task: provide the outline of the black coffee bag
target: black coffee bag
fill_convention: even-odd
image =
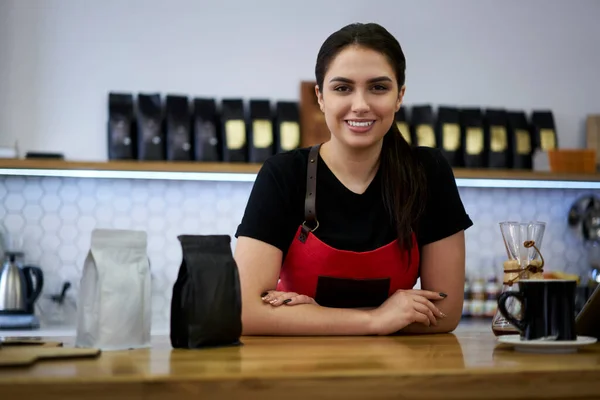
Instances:
[[[295,149],[299,147],[301,142],[300,120],[299,111],[299,106],[297,102],[287,101],[278,101],[276,104],[274,121],[275,143],[277,153]]]
[[[508,133],[508,119],[506,111],[501,109],[486,109],[484,118],[486,143],[489,143],[487,155],[487,166],[490,168],[499,168],[503,169],[512,167],[512,161],[511,142]]]
[[[134,100],[132,94],[122,93],[109,93],[108,106],[108,158],[111,160],[129,160],[136,159],[137,155],[137,136],[135,131],[134,114]]]
[[[464,166],[468,168],[482,168],[487,165],[486,158],[487,149],[486,151],[487,144],[485,140],[483,118],[481,110],[477,108],[466,108],[460,110],[460,118]]]
[[[460,167],[464,165],[463,154],[463,147],[460,123],[460,113],[458,108],[443,106],[439,106],[436,124],[436,137],[440,150],[452,167]]]
[[[244,103],[242,99],[224,99],[221,103],[221,121],[223,132],[223,161],[228,162],[248,162],[248,140],[247,127],[245,115]]]
[[[558,148],[558,143],[555,123],[552,111],[546,110],[534,110],[531,115],[531,129],[534,141],[533,145],[535,149],[539,149],[543,151],[554,150]]]
[[[166,156],[166,144],[163,120],[163,109],[160,94],[138,94],[137,120],[138,138],[138,159],[143,160],[165,160]]]
[[[220,122],[215,99],[211,98],[195,98],[193,103],[194,112],[193,110],[194,150],[194,159],[198,161],[213,162],[217,162],[222,160],[221,149],[222,143]]]
[[[411,134],[414,139],[414,145],[434,148],[438,147],[435,135],[435,123],[433,109],[431,105],[416,105],[411,108],[410,127],[411,125]]]
[[[227,235],[180,235],[178,238],[182,247],[183,256],[177,279],[173,288],[171,307],[171,322],[170,339],[173,347],[190,349],[220,346],[239,345],[242,331],[241,312],[241,292],[238,271],[230,246],[231,238]]]
[[[512,163],[513,169],[532,169],[532,156],[533,142],[529,124],[525,112],[521,111],[508,111],[508,130],[509,142],[511,142]]]
[[[249,136],[251,139],[249,149],[249,161],[255,163],[263,163],[269,157],[274,154],[275,149],[274,140],[274,133],[270,100],[261,100],[253,99],[249,101],[250,117]]]
[[[188,161],[193,159],[190,108],[189,101],[186,96],[166,95],[166,127],[167,149],[167,160]]]

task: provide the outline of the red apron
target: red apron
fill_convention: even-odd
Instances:
[[[320,145],[311,148],[307,170],[307,188],[305,202],[305,221],[298,229],[293,241],[289,248],[280,273],[280,280],[277,286],[277,291],[294,292],[312,297],[320,305],[330,307],[352,308],[365,307],[377,307],[398,289],[413,289],[418,277],[420,259],[418,245],[414,232],[410,263],[407,251],[402,250],[398,247],[397,240],[371,251],[359,252],[335,249],[318,239],[313,233],[319,227],[316,215],[316,176]]]

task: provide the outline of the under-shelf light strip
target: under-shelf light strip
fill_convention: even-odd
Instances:
[[[155,171],[127,171],[93,170],[25,169],[14,169],[6,168],[0,170],[0,175],[21,176],[50,177],[85,178],[130,179],[200,181],[243,182],[253,182],[256,177],[255,173],[200,172],[177,172]],[[600,182],[588,181],[531,180],[503,179],[456,178],[457,187],[474,188],[522,188],[545,189],[600,189]]]

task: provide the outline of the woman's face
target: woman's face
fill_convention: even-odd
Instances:
[[[321,109],[324,113],[326,122],[334,140],[346,146],[357,149],[373,146],[381,141],[390,128],[395,118],[395,113],[399,110],[404,92],[404,86],[399,93],[395,72],[385,56],[373,50],[356,46],[349,46],[342,50],[331,62],[324,78],[322,93],[316,86],[316,92]]]

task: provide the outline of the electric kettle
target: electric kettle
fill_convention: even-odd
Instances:
[[[20,254],[15,252],[6,252],[5,257],[5,261],[0,270],[0,314],[34,314],[34,304],[41,292],[43,285],[43,272],[39,267],[33,266],[18,267],[16,260]],[[35,277],[35,288],[33,282],[32,275]]]

